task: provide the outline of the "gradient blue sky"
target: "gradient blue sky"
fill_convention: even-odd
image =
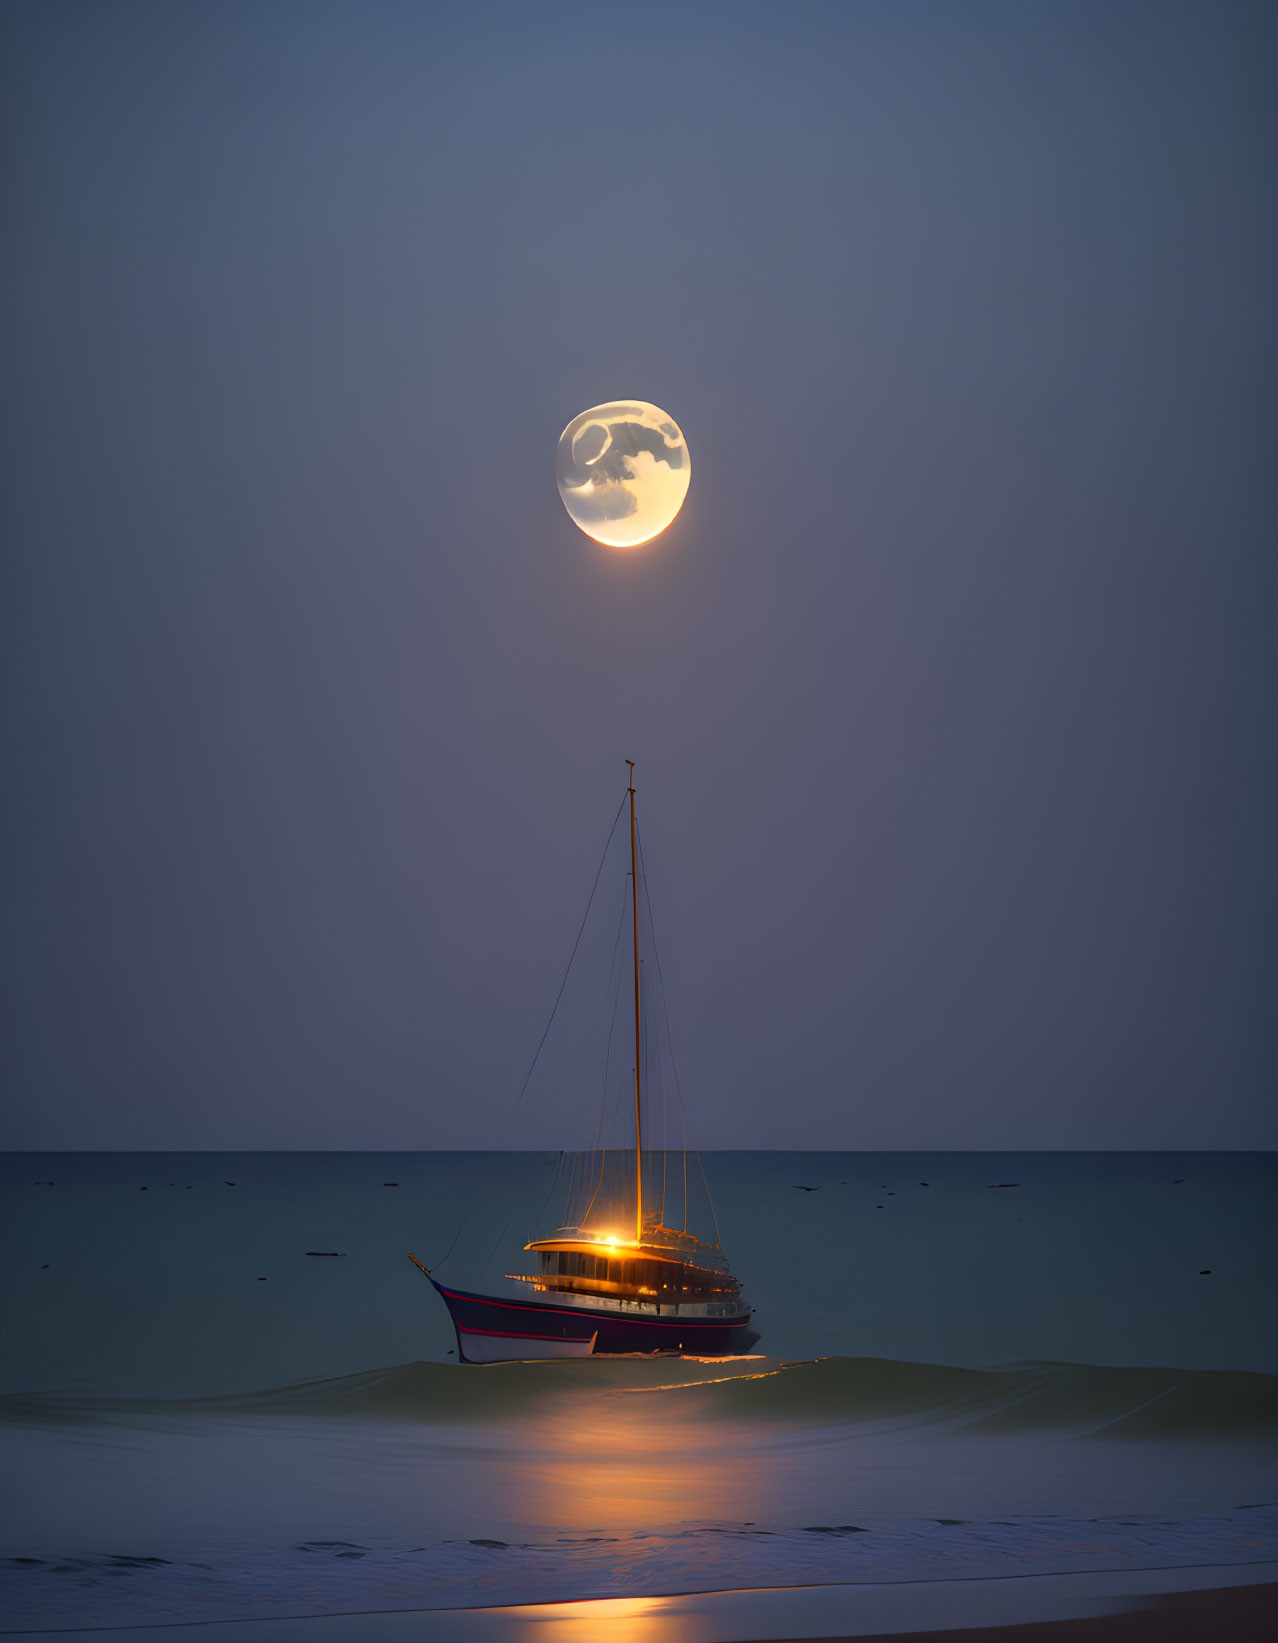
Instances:
[[[710,1146],[1237,1147],[1278,1145],[1275,737],[1275,9],[1269,4],[490,4],[10,2],[0,8],[6,161],[5,844],[3,1141],[24,1147],[572,1146],[581,1136],[504,1120],[550,1005],[630,758],[635,759],[675,1040],[698,1139]],[[646,551],[616,556],[574,529],[554,489],[557,435],[587,405],[631,395],[665,407],[688,435],[693,486],[677,524]]]

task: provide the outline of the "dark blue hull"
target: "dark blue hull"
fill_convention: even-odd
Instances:
[[[578,1356],[590,1353],[625,1353],[680,1352],[700,1356],[723,1356],[747,1352],[759,1337],[750,1327],[750,1311],[724,1319],[641,1318],[603,1308],[581,1308],[549,1302],[507,1300],[450,1289],[431,1277],[431,1281],[447,1305],[457,1333],[459,1357],[464,1361],[481,1362],[540,1356]]]

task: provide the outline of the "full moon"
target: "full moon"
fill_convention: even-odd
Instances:
[[[600,543],[617,548],[633,548],[652,539],[670,525],[682,506],[690,482],[690,458],[686,441],[674,419],[658,407],[643,401],[621,401],[600,405],[579,414],[568,425],[559,439],[556,468],[559,493],[570,516],[583,532]]]

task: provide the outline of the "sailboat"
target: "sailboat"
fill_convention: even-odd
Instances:
[[[758,1337],[751,1327],[752,1312],[718,1239],[700,1238],[688,1228],[688,1150],[681,1148],[683,1224],[667,1225],[669,1152],[645,1149],[643,1123],[645,1016],[639,934],[639,866],[633,761],[627,760],[630,846],[629,898],[631,903],[634,1058],[633,1081],[633,1149],[595,1149],[570,1178],[565,1222],[546,1237],[534,1237],[521,1247],[533,1270],[506,1274],[511,1291],[495,1296],[446,1285],[410,1251],[409,1258],[428,1278],[447,1307],[456,1332],[458,1359],[470,1363],[585,1357],[594,1354],[667,1353],[718,1357],[746,1352]]]

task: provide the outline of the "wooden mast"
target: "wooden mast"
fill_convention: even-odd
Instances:
[[[639,940],[637,887],[637,842],[635,811],[635,790],[633,784],[634,761],[626,760],[629,770],[629,798],[631,854],[634,997],[635,1060],[634,1079],[636,1174],[636,1243],[642,1243],[643,1229],[640,1070],[641,1051]]]

